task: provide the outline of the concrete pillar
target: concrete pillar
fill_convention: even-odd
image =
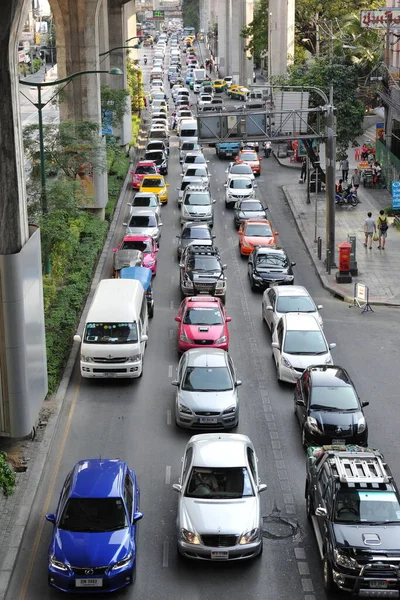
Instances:
[[[233,82],[243,84],[245,83],[241,77],[240,69],[242,62],[242,56],[244,49],[244,41],[240,36],[240,31],[244,25],[243,18],[243,12],[244,0],[228,0],[230,5],[229,33],[230,47],[230,70],[229,74],[233,76]]]
[[[218,51],[217,62],[219,69],[219,73],[221,77],[227,76],[229,74],[227,70],[227,37],[228,29],[227,25],[228,17],[228,0],[218,0],[217,10],[218,34]]]
[[[25,180],[25,160],[22,142],[22,131],[19,106],[19,86],[17,54],[19,35],[26,17],[28,5],[24,0],[2,0],[0,15],[0,87],[1,91],[0,114],[0,184],[1,188],[0,207],[0,436],[24,437],[30,433],[37,420],[41,406],[47,393],[47,373],[41,263],[40,232],[38,228],[28,228]]]
[[[248,40],[241,38],[241,55],[240,76],[240,80],[247,86],[253,84],[253,77],[254,65],[250,50],[245,50]],[[254,5],[253,0],[243,0],[242,8],[243,10],[243,23],[242,28],[249,25],[253,21]]]
[[[294,51],[294,28],[295,6],[295,0],[269,0],[269,42],[268,46],[269,58],[269,74],[274,76],[287,74],[287,67],[293,61]]]

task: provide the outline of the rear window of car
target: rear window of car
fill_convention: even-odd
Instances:
[[[151,227],[156,227],[157,225],[157,221],[155,217],[156,216],[150,215],[147,216],[143,215],[136,215],[132,216],[129,222],[129,228],[144,227],[144,228]]]
[[[142,186],[145,187],[163,187],[163,185],[164,185],[162,180],[157,178],[158,179],[149,178],[147,179],[145,178],[142,183]]]

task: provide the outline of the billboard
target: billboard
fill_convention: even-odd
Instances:
[[[391,30],[396,29],[400,29],[400,12],[393,12],[391,8],[387,10],[365,10],[361,11],[360,16],[360,21],[361,27],[368,28],[384,30],[390,29]]]

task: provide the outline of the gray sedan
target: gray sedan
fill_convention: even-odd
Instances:
[[[159,215],[149,208],[133,208],[132,206],[128,223],[127,221],[122,224],[126,227],[125,235],[143,235],[152,237],[159,245],[161,234],[161,230],[162,224]]]
[[[234,214],[234,219],[235,225],[238,229],[242,223],[247,220],[252,219],[267,219],[267,208],[263,206],[261,202],[254,198],[252,199],[246,199],[238,200],[235,205]]]
[[[183,354],[177,369],[177,379],[171,382],[177,387],[175,413],[176,424],[181,427],[207,430],[232,428],[238,426],[239,416],[238,397],[237,388],[241,385],[241,381],[236,379],[236,372],[230,355],[224,350],[216,348],[192,348]]]
[[[225,561],[250,559],[261,555],[263,547],[260,493],[268,487],[259,483],[257,459],[253,445],[247,436],[235,434],[213,433],[193,436],[187,444],[182,462],[181,476],[178,484],[173,484],[173,489],[179,493],[177,524],[177,534],[178,550],[186,558],[215,561]]]

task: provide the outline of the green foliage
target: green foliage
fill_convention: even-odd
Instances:
[[[248,26],[242,29],[240,36],[247,40],[246,50],[249,50],[256,64],[259,64],[263,54],[265,53],[268,47],[268,0],[259,0],[254,6],[253,20]]]
[[[43,63],[42,59],[40,58],[34,58],[32,62],[33,70],[35,72],[39,71]]]
[[[124,115],[128,112],[126,102],[126,98],[130,93],[124,89],[116,90],[108,86],[101,86],[101,101],[102,121],[104,122],[105,118],[113,126],[119,126],[122,122]],[[109,112],[112,114],[105,114]]]
[[[7,461],[7,454],[4,452],[0,452],[0,487],[2,488],[4,496],[8,496],[12,494],[15,488],[16,478],[15,474],[9,465]]]
[[[333,85],[335,113],[337,120],[337,149],[339,154],[347,151],[348,146],[356,137],[362,133],[362,125],[364,114],[364,107],[357,94],[357,68],[348,64],[342,59],[334,57],[332,59],[326,58],[316,58],[313,62],[298,66],[294,66],[290,69],[287,84],[301,86],[314,86],[323,90],[329,98],[330,85]],[[321,98],[315,94],[311,94],[311,106],[321,106]]]
[[[200,22],[199,4],[198,0],[183,0],[182,5],[182,9],[183,27],[194,27],[196,32],[199,32]]]
[[[143,79],[142,72],[137,63],[139,61],[135,61],[128,59],[127,64],[127,74],[128,90],[131,97],[131,107],[134,112],[140,112],[144,108],[145,104],[145,96],[143,84]]]

